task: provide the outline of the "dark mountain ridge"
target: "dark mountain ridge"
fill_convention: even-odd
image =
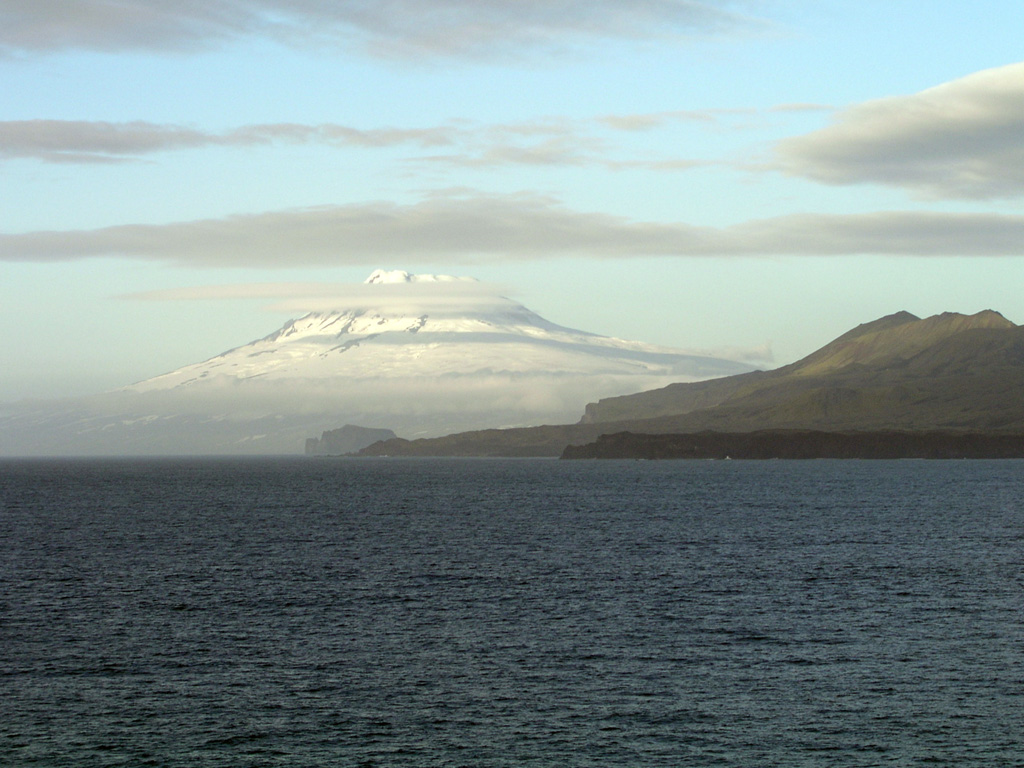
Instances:
[[[711,418],[716,421],[762,419],[828,420],[839,415],[836,409],[849,408],[859,399],[863,408],[865,399],[851,397],[850,389],[863,389],[878,395],[876,390],[943,376],[969,376],[971,372],[1004,374],[1010,371],[989,369],[1018,367],[1024,374],[1024,366],[1012,351],[1021,346],[1022,330],[997,312],[987,310],[971,316],[946,312],[923,320],[903,311],[860,325],[795,363],[767,372],[755,372],[692,384],[677,384],[643,393],[605,399],[587,406],[582,423],[596,423],[682,415],[722,406],[725,410]],[[777,416],[760,411],[764,408],[779,411]],[[766,424],[764,428],[797,425]],[[896,391],[897,400],[906,400]]]
[[[992,310],[970,315],[946,313],[923,319],[903,311],[859,326],[795,363],[770,371],[760,371],[695,383],[676,384],[639,394],[605,399],[588,405],[580,424],[465,433],[424,441],[389,441],[369,447],[367,453],[414,455],[560,455],[564,446],[594,441],[599,435],[619,432],[679,434],[706,431],[733,433],[763,430],[874,431],[1024,432],[1024,330]]]

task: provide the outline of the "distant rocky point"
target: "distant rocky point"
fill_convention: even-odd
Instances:
[[[391,429],[376,429],[347,424],[341,428],[323,432],[321,438],[307,438],[305,445],[305,455],[342,455],[353,454],[377,442],[397,438],[396,434]]]

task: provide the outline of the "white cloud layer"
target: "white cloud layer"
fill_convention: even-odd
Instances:
[[[984,71],[911,95],[869,101],[841,112],[832,125],[812,133],[780,142],[777,147],[781,167],[786,173],[829,184],[875,183],[905,188],[924,197],[985,199],[1015,197],[1024,194],[1024,62]]]
[[[715,31],[748,25],[752,22],[729,10],[737,0],[404,0],[131,0],[115,3],[103,0],[7,0],[0,5],[0,52],[40,52],[70,49],[109,51],[140,50],[187,50],[207,47],[235,38],[251,36],[270,37],[296,44],[325,43],[346,46],[356,42],[375,55],[391,57],[454,56],[487,57],[540,48],[558,48],[575,41],[604,38],[643,39],[674,36],[695,30]]]
[[[452,144],[461,133],[449,125],[418,129],[380,128],[367,130],[336,124],[313,125],[290,123],[247,125],[219,134],[177,125],[157,124],[143,121],[119,122],[47,120],[0,121],[0,158],[33,158],[50,162],[114,162],[134,159],[154,152],[215,146],[226,147],[245,147],[271,144],[275,142],[380,148],[409,144],[423,148],[432,148]]]
[[[465,263],[515,259],[546,259],[566,256],[604,258],[643,256],[831,255],[870,254],[926,256],[1000,256],[1024,254],[1024,216],[988,214],[897,211],[845,215],[803,214],[751,221],[721,229],[680,223],[634,221],[609,214],[571,210],[555,199],[526,194],[506,195],[463,194],[433,197],[409,206],[383,202],[289,210],[158,225],[122,225],[98,229],[0,234],[0,261],[56,262],[95,257],[123,257],[197,267],[285,267],[324,265],[375,265],[392,262],[411,265],[442,260]]]
[[[590,120],[551,118],[541,121],[501,124],[479,124],[463,120],[433,126],[409,128],[392,127],[362,128],[338,124],[277,123],[244,125],[219,134],[187,126],[140,121],[124,122],[49,120],[0,121],[0,159],[28,158],[52,163],[107,163],[132,161],[159,152],[210,147],[244,148],[277,144],[300,144],[363,149],[383,149],[403,146],[428,153],[408,158],[416,162],[463,167],[490,167],[510,165],[557,166],[603,165],[610,168],[641,167],[663,170],[686,170],[700,163],[676,158],[652,161],[615,160],[613,143],[593,132],[651,130],[682,119],[716,125],[717,116],[711,111],[680,119],[679,113],[608,116]]]
[[[237,299],[266,299],[276,301],[269,309],[293,313],[373,310],[391,313],[420,312],[443,313],[451,309],[461,312],[468,310],[485,311],[508,309],[515,306],[514,302],[504,297],[500,286],[464,278],[459,280],[417,283],[379,284],[320,283],[267,283],[194,286],[121,295],[117,298],[150,301],[217,301]]]

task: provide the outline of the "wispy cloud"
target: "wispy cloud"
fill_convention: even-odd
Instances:
[[[715,32],[750,27],[755,22],[729,9],[738,3],[725,0],[429,0],[176,0],[137,0],[115,3],[102,0],[7,0],[0,7],[0,52],[41,52],[72,49],[107,51],[144,50],[187,50],[211,47],[235,38],[256,36],[275,38],[295,45],[323,44],[351,47],[354,43],[376,56],[408,58],[426,56],[491,58],[530,50],[560,48],[581,41],[599,39],[641,40],[676,36],[695,31]]]
[[[436,315],[453,309],[462,312],[468,310],[487,311],[509,309],[516,304],[503,296],[504,287],[465,278],[451,280],[387,284],[315,283],[262,283],[192,286],[120,295],[120,299],[151,301],[217,301],[247,299],[272,300],[269,310],[299,313],[347,310],[369,310],[390,313],[404,312],[414,314],[426,312]]]
[[[905,188],[924,197],[983,199],[1017,197],[1024,193],[1024,62],[984,71],[911,95],[869,101],[841,112],[831,126],[809,134],[783,141],[776,146],[780,166],[786,173],[829,184],[875,183]]]
[[[200,147],[214,142],[216,138],[199,131],[179,126],[159,125],[143,122],[116,123],[92,121],[29,120],[0,122],[0,157],[29,157],[51,162],[104,162],[119,161],[162,150]]]
[[[555,135],[554,136],[507,139],[489,139],[467,143],[458,151],[436,154],[417,158],[417,162],[435,165],[473,168],[489,168],[512,165],[543,166],[578,166],[598,164],[609,165],[607,144],[596,137]]]
[[[660,170],[687,170],[699,162],[675,158],[642,161],[615,158],[623,151],[602,130],[613,124],[620,130],[639,130],[619,127],[649,123],[650,130],[670,120],[663,115],[639,115],[616,118],[579,119],[555,118],[509,124],[479,124],[462,119],[435,126],[360,128],[348,125],[285,123],[243,125],[221,133],[206,131],[187,126],[140,121],[118,122],[51,120],[0,121],[0,159],[26,158],[53,163],[116,163],[136,161],[155,153],[209,147],[254,147],[278,144],[317,145],[368,150],[406,147],[410,150],[405,159],[412,163],[459,167],[486,168],[514,165],[551,166],[602,165],[609,168],[642,167]]]
[[[420,129],[381,128],[367,130],[336,124],[305,125],[293,123],[259,124],[243,126],[224,133],[207,132],[183,126],[151,123],[142,121],[120,122],[46,120],[0,121],[0,158],[32,158],[44,161],[69,163],[124,162],[157,152],[215,146],[247,147],[279,143],[307,144],[311,143],[368,148],[381,148],[408,145],[424,148],[434,148],[454,143],[459,132],[452,126],[439,126]]]
[[[769,108],[768,112],[785,113],[827,112],[835,109],[831,105],[815,103],[801,102],[794,102],[775,105]]]
[[[0,234],[0,261],[56,262],[93,257],[114,256],[193,266],[250,267],[291,267],[299,265],[376,265],[383,262],[412,264],[441,259],[464,263],[514,259],[544,259],[568,256],[599,258],[646,256],[686,257],[690,256],[879,254],[917,256],[995,256],[1024,254],[1024,216],[896,211],[848,215],[803,214],[756,220],[724,228],[699,227],[683,223],[636,221],[603,213],[574,210],[551,198],[528,194],[510,195],[461,194],[436,196],[408,206],[382,202],[279,211],[159,225],[124,225],[98,229]]]
[[[274,282],[237,284],[189,286],[125,294],[114,297],[119,299],[149,301],[215,301],[249,299],[276,299],[330,295],[336,292],[343,293],[352,290],[352,285],[347,283],[283,282]]]
[[[625,131],[645,131],[663,127],[666,123],[680,122],[716,123],[720,117],[714,110],[694,111],[679,110],[662,112],[618,115],[607,115],[598,119],[601,123],[616,130]]]

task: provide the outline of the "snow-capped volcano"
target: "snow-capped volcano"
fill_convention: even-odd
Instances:
[[[381,295],[381,306],[309,313],[264,338],[207,360],[125,388],[137,392],[200,387],[218,379],[236,382],[303,380],[337,380],[340,386],[356,380],[423,377],[500,375],[585,376],[632,376],[669,375],[676,378],[704,378],[747,370],[743,365],[646,344],[610,338],[558,326],[508,299],[492,296],[484,306],[415,307],[416,296],[401,302],[397,311],[388,312],[385,303],[390,297]],[[377,270],[365,283],[372,286],[449,283],[468,279],[443,276],[422,276]]]
[[[387,428],[410,438],[472,429],[577,421],[587,401],[663,386],[675,381],[692,381],[748,371],[751,367],[737,362],[592,334],[559,326],[469,278],[377,270],[346,301],[348,307],[312,311],[265,337],[206,360],[93,399],[91,418],[80,419],[64,433],[77,447],[63,452],[145,452],[149,453],[300,452],[305,438],[348,423]]]

